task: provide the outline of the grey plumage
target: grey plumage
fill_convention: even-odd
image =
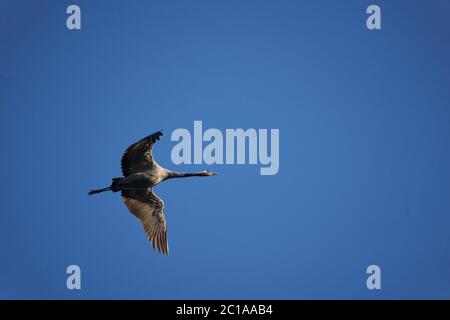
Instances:
[[[153,146],[163,135],[162,131],[158,131],[142,139],[128,147],[121,158],[122,178],[114,178],[110,186],[102,189],[91,190],[88,195],[109,191],[121,191],[122,199],[129,211],[141,221],[144,230],[153,247],[167,256],[169,252],[167,237],[167,227],[164,212],[164,203],[153,191],[154,186],[167,179],[197,176],[212,176],[216,174],[207,170],[191,173],[180,173],[171,171],[160,166],[153,157],[152,150]]]

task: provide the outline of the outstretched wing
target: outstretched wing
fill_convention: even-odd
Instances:
[[[154,249],[155,248],[163,254],[168,255],[169,251],[167,237],[167,228],[164,213],[164,205],[162,200],[154,194],[151,188],[146,189],[148,190],[132,190],[122,191],[122,198],[124,203],[132,214],[136,216],[142,223],[144,230]]]
[[[134,173],[142,172],[152,167],[154,163],[154,160],[152,154],[152,148],[154,143],[159,140],[162,135],[163,135],[162,131],[158,131],[144,138],[128,147],[124,153],[122,157],[121,162],[122,173],[125,177],[130,175]]]

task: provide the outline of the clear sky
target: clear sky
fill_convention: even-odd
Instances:
[[[143,298],[147,299],[246,298],[450,298],[450,151],[449,147],[450,93],[450,4],[449,0],[417,1],[240,1],[84,1],[44,1],[0,0],[0,132],[2,177],[0,211],[0,298]],[[168,181],[154,190],[165,201],[170,253],[168,258],[152,250],[139,223],[121,203],[119,194],[107,193],[88,198],[87,190],[108,185],[112,177],[120,176],[120,157],[126,146],[161,128],[166,134],[153,151],[160,164],[176,171],[209,169],[221,173],[216,177]],[[177,128],[193,129],[193,120],[202,120],[204,128],[278,128],[280,132],[280,170],[276,176],[260,176],[258,165],[173,165],[169,154],[175,143],[170,141],[170,133]],[[370,32],[366,27],[366,7],[377,3],[382,9],[382,30]],[[78,264],[82,271],[82,290],[72,292],[66,288],[66,266]],[[382,269],[382,290],[370,292],[366,286],[366,268],[373,263]],[[82,30],[70,31],[66,28],[66,7],[78,3],[82,12]]]

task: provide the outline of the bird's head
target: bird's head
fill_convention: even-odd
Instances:
[[[213,176],[217,175],[217,174],[208,170],[205,170],[201,172],[204,174],[202,175],[207,176]]]

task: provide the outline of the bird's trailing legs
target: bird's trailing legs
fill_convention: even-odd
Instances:
[[[123,178],[113,178],[112,180],[112,184],[108,187],[100,189],[95,189],[90,191],[88,194],[91,195],[103,192],[110,191],[116,192],[120,190],[120,189],[118,186],[119,181],[123,180]]]
[[[89,191],[89,193],[87,194],[91,195],[103,192],[110,191],[112,190],[111,186],[109,187],[108,187],[100,189],[96,189]]]

